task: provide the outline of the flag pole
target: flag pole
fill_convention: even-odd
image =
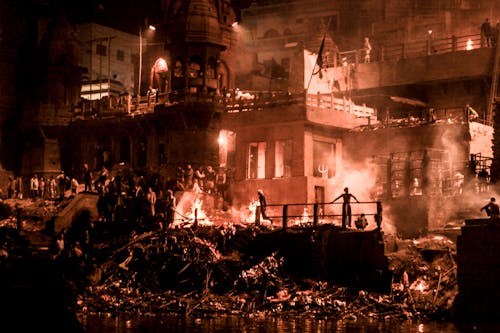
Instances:
[[[329,26],[331,22],[332,17],[329,17],[328,22],[325,29],[320,47],[319,51],[318,52],[318,56],[312,70],[311,74],[306,91],[306,95],[307,94],[312,78],[313,74],[314,76],[314,70],[319,63],[317,62],[321,59],[323,50],[326,36],[327,31],[328,33]],[[322,65],[322,60],[321,60],[321,64],[319,69],[319,73],[321,73]]]
[[[315,72],[316,65],[319,65],[318,62],[320,58],[321,56],[322,58],[322,51],[323,51],[326,34],[326,32],[325,30],[320,47],[318,52],[318,56],[316,60],[312,69],[308,84],[306,90],[306,95],[309,89],[312,78],[314,74],[315,76],[314,70]],[[321,67],[320,65],[319,71],[321,71]]]

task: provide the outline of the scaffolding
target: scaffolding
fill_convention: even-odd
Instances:
[[[449,155],[446,151],[434,149],[427,149],[405,152],[398,152],[388,155],[383,155],[375,156],[373,161],[376,165],[378,170],[377,175],[375,197],[397,198],[423,195],[436,196],[453,194],[456,190],[453,180],[453,169],[450,160]]]

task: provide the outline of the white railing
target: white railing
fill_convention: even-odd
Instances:
[[[337,98],[330,94],[307,94],[306,99],[306,105],[316,107],[321,109],[325,109],[344,112],[352,114],[357,117],[363,118],[374,117],[376,116],[375,109],[368,107],[365,105],[357,105],[352,102],[352,100],[345,98]]]

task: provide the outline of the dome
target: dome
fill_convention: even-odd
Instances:
[[[196,42],[205,43],[222,44],[222,35],[216,9],[209,0],[192,0],[189,5],[188,9],[186,27],[186,42]]]

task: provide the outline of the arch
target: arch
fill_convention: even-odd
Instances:
[[[168,81],[168,72],[169,70],[167,62],[165,59],[160,57],[156,60],[151,69],[150,80],[150,88],[158,89],[158,93],[162,93],[166,92],[167,85]]]
[[[291,35],[293,34],[290,28],[286,28],[283,33],[283,35]]]

